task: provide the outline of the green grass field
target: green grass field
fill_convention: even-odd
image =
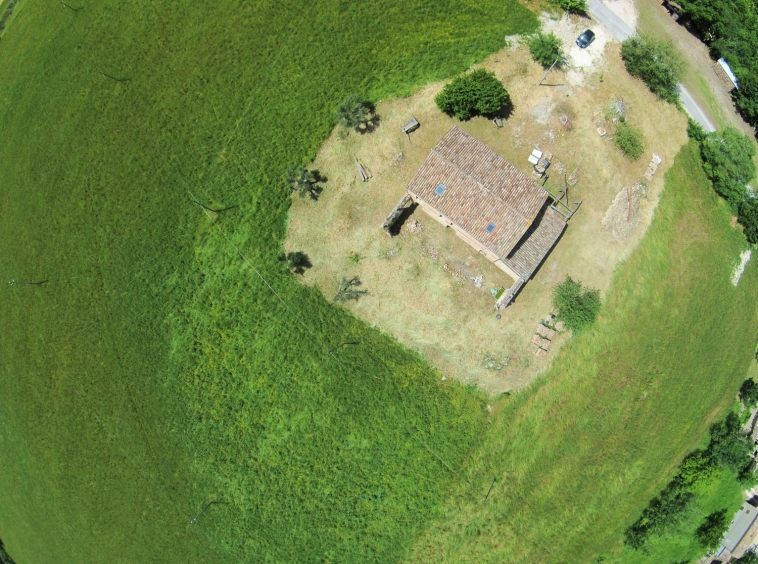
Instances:
[[[552,370],[526,392],[503,400],[487,428],[483,398],[465,387],[438,384],[440,375],[414,355],[334,306],[281,270],[276,260],[285,231],[289,197],[282,181],[287,167],[307,161],[332,128],[336,102],[353,90],[378,98],[409,93],[414,85],[454,74],[502,45],[504,35],[536,28],[536,19],[517,2],[459,1],[264,3],[100,2],[73,12],[55,3],[21,0],[0,43],[0,210],[1,291],[0,310],[0,536],[17,563],[152,562],[453,562],[590,562],[601,554],[620,562],[643,560],[621,548],[621,534],[673,472],[684,454],[705,440],[708,424],[731,405],[754,348],[758,273],[753,260],[736,290],[727,281],[743,242],[705,180],[692,147],[685,150],[672,170],[653,226],[641,246],[618,271],[599,324],[564,348]],[[240,206],[220,214],[214,227],[192,200],[193,195],[212,207]],[[245,253],[289,306],[283,305],[235,252],[232,243]],[[705,498],[704,505],[735,501],[727,480]],[[654,548],[667,558],[693,553],[687,543]],[[49,280],[44,286],[7,286],[8,280]],[[193,524],[189,520],[211,500],[220,500]],[[480,502],[495,475],[490,505]]]
[[[309,2],[66,2],[83,8],[75,12],[57,3],[21,0],[0,42],[0,202],[2,206],[0,332],[0,536],[19,564],[51,562],[379,562],[396,560],[448,490],[454,472],[478,437],[485,419],[482,398],[470,389],[438,383],[441,376],[415,356],[338,309],[282,271],[276,259],[285,232],[289,199],[283,180],[287,167],[308,161],[332,128],[336,103],[354,90],[373,99],[410,92],[415,85],[455,74],[504,44],[504,35],[536,29],[536,18],[516,1]],[[226,236],[250,258],[292,309],[285,307],[238,256]],[[192,201],[194,195],[210,206],[240,206],[222,214],[214,227]],[[7,286],[8,280],[48,280],[45,286]],[[193,524],[189,520],[211,500],[220,500]],[[337,348],[338,362],[326,351],[352,340],[360,344]]]
[[[692,534],[699,518],[711,511],[739,504],[739,488],[733,476],[725,476],[704,493],[691,519],[667,541],[655,540],[647,554],[622,547],[623,531],[635,521],[649,501],[673,476],[684,455],[707,442],[709,424],[733,406],[756,347],[758,268],[751,260],[737,288],[730,285],[731,272],[747,244],[739,232],[730,228],[727,207],[716,197],[701,168],[697,149],[692,143],[683,149],[670,172],[652,225],[640,246],[618,269],[596,326],[578,335],[564,348],[551,369],[525,392],[503,400],[483,440],[466,463],[465,480],[442,514],[417,542],[410,561],[435,563],[570,562],[643,562],[647,564],[688,561],[700,555]],[[493,478],[497,479],[487,504],[481,502]]]

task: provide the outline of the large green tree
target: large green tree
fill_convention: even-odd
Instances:
[[[461,75],[445,86],[441,92],[434,98],[439,109],[444,112],[455,115],[459,120],[466,120],[476,115],[495,116],[510,105],[510,96],[494,72],[483,69],[477,69],[470,73]]]
[[[717,193],[726,199],[732,209],[736,212],[740,203],[746,196],[746,185],[755,177],[756,169],[753,160],[755,153],[755,148],[750,138],[731,127],[727,127],[724,131],[709,133],[701,143],[701,154],[705,171],[712,182]]]
[[[599,291],[595,289],[583,288],[581,283],[567,276],[565,280],[553,289],[552,305],[558,310],[558,318],[565,323],[566,327],[574,331],[581,329],[593,323],[598,315],[601,304]]]
[[[621,55],[630,74],[643,80],[651,91],[664,100],[674,104],[678,99],[678,85],[682,72],[682,61],[675,51],[672,43],[660,41],[644,36],[633,36],[622,42]]]
[[[706,549],[711,550],[718,547],[725,532],[729,524],[729,520],[726,509],[722,509],[714,512],[707,516],[703,523],[696,530],[695,535],[699,543]]]

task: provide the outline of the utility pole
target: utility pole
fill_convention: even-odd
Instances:
[[[493,477],[493,480],[483,501],[484,502],[486,503],[496,480],[496,477]]]
[[[127,79],[119,79],[102,71],[99,71],[99,75],[100,74],[117,82],[122,82],[126,80]]]
[[[12,286],[15,285],[41,285],[47,282],[48,281],[46,278],[45,280],[32,282],[30,281],[22,281],[11,280],[7,283]]]
[[[76,12],[82,8],[74,8],[61,0],[60,1],[60,2],[64,7]]]

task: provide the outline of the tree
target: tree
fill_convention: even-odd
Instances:
[[[645,144],[644,135],[640,129],[628,123],[622,115],[617,125],[616,133],[613,138],[614,145],[621,150],[624,155],[629,159],[633,161],[639,158],[643,153]]]
[[[737,559],[733,559],[730,561],[734,564],[758,564],[758,555],[753,551],[749,551],[744,553],[742,557]]]
[[[754,244],[758,244],[758,198],[749,198],[740,202],[738,209],[738,221],[743,226],[745,235],[749,243]]]
[[[659,41],[643,36],[633,36],[622,42],[621,55],[630,74],[643,80],[651,91],[663,100],[673,103],[678,102],[678,86],[682,72],[682,61],[675,51],[672,43]]]
[[[710,440],[706,451],[715,464],[729,469],[736,473],[740,473],[750,461],[750,456],[752,452],[752,444],[747,440],[747,436],[741,431],[741,424],[736,413],[730,412],[724,420],[713,424],[710,429]]]
[[[589,10],[587,0],[550,0],[555,4],[570,13],[579,14],[586,14]]]
[[[599,291],[594,289],[583,289],[582,284],[567,276],[565,280],[554,288],[552,301],[554,306],[558,311],[558,318],[570,329],[576,331],[592,324],[595,320],[599,312],[601,303]]]
[[[695,533],[696,538],[703,548],[710,550],[717,548],[721,542],[722,537],[728,526],[729,522],[726,509],[713,512],[706,517],[704,522],[699,526]]]
[[[359,301],[357,300],[368,293],[366,290],[358,290],[357,288],[362,285],[360,277],[356,276],[350,279],[343,277],[338,287],[337,293],[332,300],[339,302],[345,302],[349,300]]]
[[[340,125],[348,129],[352,129],[360,133],[364,133],[372,130],[375,119],[372,115],[373,113],[371,104],[365,101],[358,94],[349,94],[337,107],[337,114]]]
[[[728,127],[722,131],[709,133],[701,144],[701,155],[705,172],[711,181],[716,192],[724,198],[733,210],[737,211],[739,204],[746,196],[746,186],[755,175],[756,169],[753,160],[755,153],[755,148],[749,137],[742,134],[734,128]]]
[[[741,386],[739,392],[739,396],[745,407],[750,408],[754,407],[757,402],[758,404],[758,383],[751,379],[746,379]]]
[[[306,268],[310,268],[312,265],[307,254],[299,251],[296,251],[282,254],[278,259],[283,262],[288,270],[296,274],[303,274]]]
[[[539,32],[530,37],[528,41],[528,45],[532,58],[546,68],[551,66],[556,60],[560,66],[565,62],[565,56],[563,52],[563,41],[552,33],[546,34]]]
[[[452,114],[460,120],[466,120],[475,115],[483,115],[488,116],[497,114],[510,105],[510,98],[501,81],[496,78],[495,73],[484,69],[477,69],[470,73],[459,76],[445,86],[441,92],[434,98],[439,109],[445,113]]]
[[[316,201],[323,190],[318,184],[324,180],[317,169],[310,170],[301,166],[290,168],[288,174],[288,182],[291,192],[296,194],[302,198],[309,197]]]

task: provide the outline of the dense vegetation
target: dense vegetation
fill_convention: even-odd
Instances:
[[[554,4],[565,10],[570,13],[579,14],[586,14],[588,10],[588,5],[587,0],[549,0]]]
[[[690,515],[701,513],[703,505],[698,498],[709,491],[709,486],[721,478],[729,476],[738,480],[742,490],[755,484],[755,476],[750,470],[752,443],[741,430],[741,424],[736,413],[730,412],[724,420],[713,424],[710,430],[710,441],[705,449],[694,451],[684,459],[672,481],[650,503],[639,518],[625,533],[625,542],[634,549],[641,549],[652,536],[662,536],[679,527],[686,521],[691,522],[703,515]],[[704,551],[716,548],[720,539],[728,524],[735,506],[714,511],[705,516],[702,523],[693,533]]]
[[[629,73],[634,76],[643,80],[650,90],[660,98],[671,103],[678,103],[678,84],[681,78],[682,70],[682,63],[674,48],[672,43],[659,41],[645,36],[633,36],[622,42],[621,56]]]
[[[643,132],[637,127],[627,122],[625,116],[620,116],[613,139],[614,145],[630,160],[636,160],[642,156],[645,146],[645,141]]]
[[[749,137],[730,127],[724,130],[706,134],[698,124],[689,119],[688,128],[688,135],[699,143],[701,156],[706,173],[712,182],[715,191],[724,198],[743,227],[746,238],[752,244],[758,243],[758,203],[755,193],[748,190],[748,183],[757,175],[754,160],[755,148]]]
[[[553,291],[552,303],[558,314],[558,319],[564,322],[567,328],[572,330],[577,331],[594,323],[600,310],[601,304],[599,290],[588,288],[583,288],[581,283],[567,276],[565,280],[555,287]]]
[[[652,539],[641,552],[623,545],[623,531],[635,521],[649,501],[673,478],[684,456],[700,446],[711,424],[730,408],[755,350],[755,328],[758,324],[758,268],[751,260],[737,288],[729,282],[735,261],[746,245],[743,236],[729,225],[729,213],[704,174],[695,143],[685,146],[666,175],[666,184],[651,225],[639,247],[618,267],[596,323],[574,336],[555,359],[550,370],[527,391],[507,398],[497,407],[490,429],[466,464],[463,482],[442,514],[416,545],[412,561],[438,564],[523,562],[603,562],[607,564],[658,564],[696,560],[704,551],[693,535],[708,514],[741,502],[740,485],[727,471],[704,488],[695,511],[665,537]],[[495,476],[496,480],[487,504],[469,488],[486,493]]]
[[[440,383],[440,376],[419,358],[363,324],[291,275],[280,259],[290,197],[286,170],[307,163],[337,122],[335,107],[352,91],[373,99],[411,92],[413,85],[457,74],[504,44],[504,35],[534,31],[538,22],[518,1],[469,3],[456,0],[347,3],[333,0],[312,4],[290,1],[249,3],[103,0],[75,12],[47,2],[23,2],[0,41],[0,148],[2,280],[50,279],[44,286],[2,286],[0,349],[0,464],[0,532],[18,562],[374,562],[395,560],[449,489],[450,480],[481,430],[485,412],[479,396],[464,387]],[[217,502],[190,524],[202,507]]]
[[[452,115],[461,120],[466,120],[476,115],[493,116],[507,110],[510,104],[510,97],[500,80],[495,76],[494,72],[483,69],[477,69],[469,73],[464,74],[456,78],[444,87],[442,91],[435,97],[435,102],[440,110]]]
[[[539,32],[528,38],[528,45],[532,58],[546,68],[550,67],[553,63],[560,65],[565,61],[565,55],[563,51],[563,44],[560,38],[559,38],[552,33],[546,34]]]
[[[736,105],[745,120],[754,127],[758,126],[758,56],[758,7],[755,2],[739,0],[680,0],[689,23],[707,44],[714,59],[724,57],[736,75],[739,85],[732,93]]]

